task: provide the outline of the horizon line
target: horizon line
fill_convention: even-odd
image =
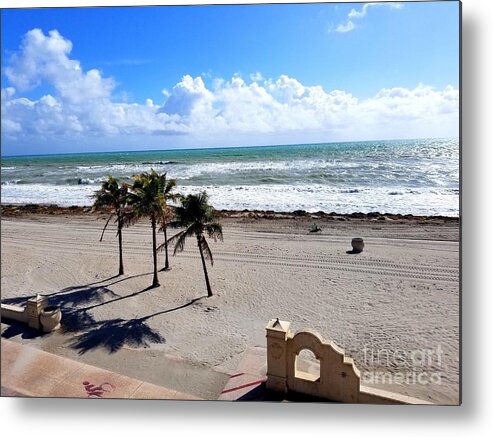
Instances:
[[[102,151],[80,152],[47,153],[34,154],[16,155],[1,155],[1,159],[8,158],[15,158],[32,157],[70,155],[95,154],[112,154],[127,153],[150,152],[188,151],[218,149],[230,149],[262,147],[268,148],[269,147],[311,145],[323,145],[353,143],[360,143],[382,141],[382,142],[397,141],[412,141],[430,139],[458,139],[460,142],[460,136],[455,137],[432,137],[410,138],[379,139],[367,140],[350,140],[323,142],[303,143],[281,144],[272,144],[254,145],[220,146],[189,147],[181,148],[157,149],[131,150]]]

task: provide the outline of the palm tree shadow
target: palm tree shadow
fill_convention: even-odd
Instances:
[[[126,320],[119,318],[100,322],[97,326],[84,333],[75,339],[69,346],[78,350],[79,355],[84,354],[90,350],[97,348],[102,348],[111,353],[115,353],[124,346],[135,347],[149,347],[149,343],[165,343],[165,338],[160,335],[157,331],[153,330],[141,319]]]
[[[109,281],[118,278],[122,275],[115,275],[103,280],[88,284],[82,285],[78,285],[64,288],[58,292],[52,293],[53,294],[62,293],[76,289],[87,288],[93,285],[98,284]],[[153,273],[140,273],[142,274],[137,274],[125,277],[121,277],[121,278],[110,283],[104,284],[105,288],[128,280],[149,275]]]
[[[125,296],[121,296],[114,293],[113,293],[117,298],[106,301],[99,301],[101,302],[84,308],[84,310],[88,310],[92,309],[108,304],[134,297],[152,289],[156,288],[156,286],[151,285],[141,290]]]
[[[48,305],[60,306],[63,309],[72,308],[88,304],[93,302],[104,303],[108,298],[119,297],[121,296],[106,287],[88,287],[61,294],[55,295],[48,298]]]
[[[199,301],[205,298],[205,296],[195,298],[188,302],[184,304],[174,308],[166,310],[165,310],[140,318],[144,321],[145,321],[151,318],[161,315],[176,311],[192,305],[198,301]]]
[[[22,339],[33,339],[42,336],[43,334],[42,332],[36,329],[29,327],[22,323],[14,321],[7,321],[2,319],[2,323],[8,324],[8,327],[2,332],[1,337],[8,339],[20,335]]]
[[[90,313],[90,310],[100,306],[136,296],[153,288],[152,286],[126,296],[121,296],[112,291],[108,286],[131,278],[151,274],[147,273],[121,279],[104,286],[80,286],[68,287],[56,292],[47,295],[48,305],[59,306],[62,310],[62,318],[61,322],[62,332],[84,332],[69,345],[79,350],[79,354],[83,354],[92,349],[99,347],[106,349],[112,354],[125,345],[132,347],[149,347],[149,343],[165,343],[165,339],[158,332],[153,330],[145,322],[153,317],[182,309],[193,304],[203,298],[196,298],[180,306],[148,315],[138,319],[126,320],[119,318],[98,322],[94,318]],[[20,335],[24,338],[30,339],[44,334],[22,325],[13,323],[2,333],[2,337],[9,338]],[[17,304],[24,304],[31,296],[3,299],[2,303]],[[94,305],[84,306],[94,302]]]
[[[84,289],[51,298],[48,301],[49,305],[56,305],[62,307],[62,319],[61,324],[65,331],[70,332],[81,331],[99,325],[92,316],[89,311],[100,306],[133,297],[154,288],[151,286],[126,296],[121,296],[115,293],[111,290],[105,287],[99,287]],[[78,309],[77,305],[94,302],[98,303]],[[105,299],[109,296],[112,297],[116,296],[116,298],[109,300]],[[81,292],[81,299],[78,298]]]
[[[100,281],[89,284],[71,286],[55,292],[41,294],[48,299],[48,304],[62,307],[62,309],[95,302],[101,303],[105,301],[107,297],[121,297],[112,291],[109,287],[118,283],[131,279],[148,275],[151,273],[144,273],[123,278],[110,283],[98,286],[93,285],[111,280],[119,276],[114,276]],[[25,304],[28,299],[35,297],[34,295],[23,296],[3,299],[1,303],[5,303],[14,305]]]
[[[62,314],[61,326],[65,332],[72,332],[84,330],[92,326],[96,323],[94,319],[87,310],[92,307],[85,308],[83,306],[96,302],[96,306],[102,305],[103,303],[118,300],[122,297],[106,286],[74,286],[43,296],[47,297],[47,305],[60,307]],[[13,336],[20,335],[24,338],[34,338],[28,327],[19,325],[13,325],[4,332],[3,336]],[[25,306],[27,300],[35,296],[24,296],[22,297],[9,298],[2,300],[2,303]]]
[[[177,307],[162,311],[139,318],[128,320],[118,318],[109,320],[102,322],[90,322],[86,325],[89,329],[69,344],[69,347],[77,350],[80,355],[84,354],[89,351],[98,348],[106,349],[110,353],[114,353],[126,346],[136,348],[149,347],[150,343],[161,344],[166,342],[165,338],[157,331],[149,327],[146,322],[153,317],[179,310],[192,305],[204,297],[199,297]],[[81,315],[79,309],[77,317]],[[81,322],[77,319],[77,323]]]
[[[61,325],[64,331],[72,332],[86,329],[95,323],[94,318],[87,312],[86,308],[77,308],[92,302],[98,302],[101,304],[109,298],[116,296],[121,297],[108,288],[104,287],[90,287],[83,288],[62,294],[53,294],[48,297],[47,301],[47,305],[60,307],[62,314]],[[32,337],[25,337],[22,334],[22,338],[35,338],[29,333],[31,329],[23,325],[15,328],[7,328],[7,332],[4,336],[9,334],[8,338],[20,334],[24,331],[24,334]],[[3,299],[2,303],[18,305],[20,304],[24,305],[29,297],[16,297],[16,298]]]
[[[51,293],[52,294],[62,293],[76,289],[89,287],[97,284],[101,284],[104,282],[112,280],[117,278],[122,275],[113,275],[113,276],[97,281],[90,283],[82,285],[78,285],[67,287],[57,292]],[[122,278],[121,280],[129,279],[132,277],[127,277],[129,278]],[[110,285],[112,284],[107,284]]]
[[[97,323],[91,314],[85,309],[68,308],[63,310],[62,314],[61,327],[64,332],[79,332],[94,327]]]

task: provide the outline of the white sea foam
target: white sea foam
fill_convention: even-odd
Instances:
[[[361,212],[369,213],[374,211],[406,214],[413,210],[413,215],[436,215],[457,216],[458,206],[458,198],[457,194],[445,192],[434,193],[426,188],[418,192],[411,189],[400,190],[400,196],[392,195],[384,188],[354,188],[350,190],[333,188],[326,185],[301,185],[297,186],[289,185],[264,185],[259,187],[249,186],[207,186],[179,187],[184,194],[199,192],[204,189],[209,193],[211,203],[218,209],[249,209],[283,211],[291,211],[299,209],[311,212],[323,211],[344,213]]]
[[[81,185],[92,185],[96,184],[98,185],[102,183],[107,178],[103,178],[99,177],[101,178],[79,178],[78,180],[78,184]]]
[[[95,189],[89,185],[75,185],[71,186],[63,185],[33,184],[27,184],[23,185],[8,185],[2,187],[2,204],[23,204],[27,203],[48,204],[56,204],[62,206],[70,206],[75,205],[86,206],[91,205],[93,201],[90,196],[94,193]]]
[[[336,169],[340,172],[349,171],[352,169],[356,169],[362,165],[358,163],[346,162],[335,160],[326,161],[319,159],[317,160],[253,161],[211,162],[195,163],[193,165],[170,161],[137,164],[133,163],[123,164],[112,164],[104,166],[96,165],[76,166],[77,172],[84,175],[89,174],[117,174],[129,177],[133,175],[148,171],[152,168],[167,172],[170,177],[176,177],[182,180],[186,180],[203,176],[239,174],[237,173],[262,173],[275,175],[284,172],[296,172],[301,174],[311,170],[317,170],[321,172],[325,172],[332,169]],[[378,166],[373,164],[367,164],[369,169],[377,169]]]
[[[383,188],[374,188],[358,187],[339,189],[324,185],[284,185],[274,184],[258,186],[219,186],[215,185],[197,186],[179,186],[177,190],[183,194],[197,193],[204,190],[208,192],[211,204],[218,209],[291,211],[300,209],[310,212],[320,211],[345,213],[360,212],[368,213],[373,211],[407,214],[412,210],[414,215],[435,215],[458,216],[458,194],[452,190],[437,191],[424,188],[418,191],[410,188],[393,191]],[[7,185],[2,187],[2,203],[34,203],[57,204],[63,206],[79,205],[87,206],[92,204],[91,196],[97,188],[90,185],[61,186],[42,184],[26,184],[24,185]]]
[[[192,166],[179,164],[170,166],[168,170],[169,174],[178,175],[184,180],[203,176],[224,175],[244,173],[280,175],[284,172],[295,172],[301,174],[311,170],[317,170],[321,172],[336,168],[342,171],[358,167],[356,163],[339,162],[318,160],[287,160],[285,161],[266,161],[228,162],[216,163],[218,162],[202,163],[198,163]]]

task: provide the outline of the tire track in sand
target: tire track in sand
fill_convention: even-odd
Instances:
[[[404,278],[433,281],[459,282],[458,268],[454,269],[449,266],[429,265],[402,263],[376,258],[347,259],[343,256],[324,254],[305,255],[303,254],[292,256],[254,254],[249,252],[216,250],[214,258],[223,262],[293,268],[316,269],[382,276],[396,276]],[[17,245],[21,242],[27,243],[25,247],[35,248],[43,252],[56,252],[70,254],[76,253],[88,255],[95,255],[110,254],[114,252],[117,243],[84,242],[72,237],[70,233],[59,235],[55,238],[46,237],[42,234],[34,236],[21,236],[12,232],[2,232],[2,244],[13,244]],[[149,251],[149,242],[137,242],[133,240],[125,244],[127,250],[136,255],[147,255]],[[198,254],[191,250],[186,250],[178,256],[189,258],[197,258]]]

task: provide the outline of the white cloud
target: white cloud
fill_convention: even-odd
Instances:
[[[386,7],[393,9],[402,9],[403,7],[404,6],[400,3],[388,2],[379,2],[377,3],[365,3],[359,11],[358,11],[353,8],[348,15],[348,19],[354,18],[352,19],[357,18],[357,19],[365,17],[369,8],[373,7],[377,7],[381,6]]]
[[[79,62],[68,57],[72,49],[72,43],[64,38],[55,30],[50,31],[47,37],[40,29],[34,29],[27,32],[23,39],[19,53],[14,55],[11,60],[10,66],[5,69],[5,73],[11,84],[23,91],[33,88],[45,81],[53,85],[62,99],[68,103],[78,104],[95,99],[108,98],[111,94],[115,84],[111,78],[103,78],[98,70],[92,69],[84,73]]]
[[[258,82],[264,80],[264,78],[260,72],[258,72],[250,74],[250,78],[252,82]]]
[[[198,102],[202,105],[208,105],[211,100],[212,96],[211,92],[206,88],[202,78],[200,76],[194,79],[189,74],[183,77],[182,81],[175,85],[166,102],[160,112],[163,112],[169,114],[176,114],[182,116],[188,116],[196,107]]]
[[[66,141],[68,145],[77,140],[81,143],[107,138],[124,144],[133,137],[146,138],[146,146],[160,143],[157,136],[180,134],[180,145],[224,145],[252,141],[268,143],[282,142],[288,140],[298,142],[433,136],[457,136],[458,130],[459,92],[454,87],[448,86],[441,90],[420,84],[413,89],[397,88],[381,89],[374,97],[362,100],[343,90],[326,90],[320,86],[308,86],[287,75],[282,75],[276,79],[264,79],[260,73],[255,73],[248,83],[238,73],[230,79],[216,78],[208,88],[201,75],[195,78],[187,74],[169,91],[164,92],[165,102],[161,106],[148,99],[142,104],[117,101],[112,93],[113,81],[105,77],[97,70],[83,71],[78,61],[68,58],[72,45],[55,31],[46,36],[40,31],[35,30],[28,33],[19,52],[5,70],[10,83],[15,86],[2,89],[2,136],[5,144],[35,143],[39,139]],[[33,101],[18,93],[42,83],[50,83],[56,91]],[[89,84],[95,85],[96,90],[87,90]]]
[[[342,23],[338,25],[335,29],[335,31],[341,33],[345,33],[351,31],[356,27],[352,21],[350,20],[349,19],[346,23]]]
[[[401,3],[389,2],[379,2],[377,3],[364,3],[360,10],[353,9],[349,12],[345,21],[341,23],[336,26],[332,26],[329,30],[329,32],[336,31],[334,32],[345,33],[349,32],[353,30],[357,27],[353,20],[358,20],[364,18],[367,14],[368,10],[373,7],[386,7],[392,9],[400,9],[404,7]]]

